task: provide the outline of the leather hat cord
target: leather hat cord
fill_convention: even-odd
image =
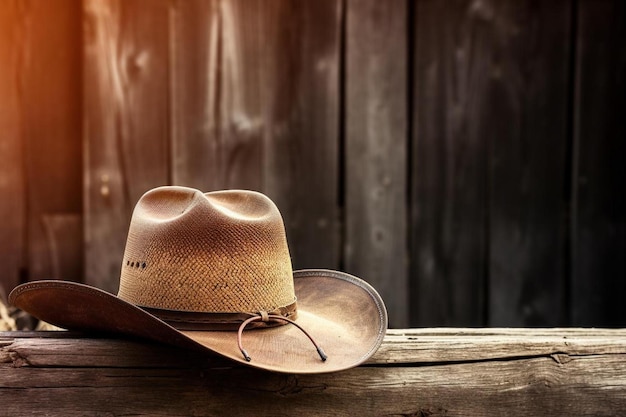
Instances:
[[[294,321],[285,317],[277,315],[272,315],[265,312],[262,312],[257,315],[249,318],[242,322],[240,326],[239,326],[237,338],[238,347],[246,361],[250,362],[251,358],[247,352],[243,347],[242,342],[242,335],[245,328],[248,324],[259,320],[264,322],[273,321],[285,321],[295,326],[303,332],[309,339],[315,347],[322,361],[327,361],[327,356],[320,346],[315,341],[309,333]]]

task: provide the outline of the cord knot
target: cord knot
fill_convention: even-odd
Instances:
[[[237,338],[238,347],[243,356],[246,361],[250,362],[251,358],[248,353],[243,347],[242,338],[243,331],[248,324],[257,321],[267,322],[272,321],[284,321],[293,325],[303,332],[313,344],[317,351],[322,361],[326,361],[328,357],[322,349],[307,331],[294,321],[283,316],[270,314],[264,311],[262,311],[242,322],[240,326],[239,326]]]

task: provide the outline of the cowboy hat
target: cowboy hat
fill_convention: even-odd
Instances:
[[[188,187],[166,186],[147,191],[139,200],[132,215],[121,271],[118,296],[87,285],[64,281],[35,281],[18,286],[10,294],[10,302],[40,319],[66,329],[127,335],[154,340],[177,346],[214,352],[241,363],[271,371],[293,373],[317,373],[332,372],[354,367],[368,359],[380,346],[387,327],[387,313],[380,295],[367,282],[343,272],[319,269],[293,271],[282,218],[275,204],[262,193],[240,190],[229,190],[204,193]]]

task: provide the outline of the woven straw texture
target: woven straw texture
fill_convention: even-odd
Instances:
[[[184,187],[161,187],[147,192],[138,202],[132,216],[123,262],[118,295],[121,299],[140,306],[178,311],[226,313],[254,313],[273,310],[292,304],[295,300],[292,269],[282,218],[274,203],[262,194],[250,191],[232,190],[207,193]]]

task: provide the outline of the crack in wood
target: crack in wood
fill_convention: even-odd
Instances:
[[[556,352],[558,353],[551,354],[550,356],[556,363],[561,364],[559,365],[565,364],[573,360],[572,356],[572,355],[566,353],[560,352]],[[586,356],[584,355],[578,355],[579,356]],[[577,355],[573,355],[573,356],[577,356]]]
[[[309,392],[313,391],[322,392],[327,389],[328,385],[323,383],[310,385],[302,384],[297,375],[292,375],[285,379],[285,384],[276,392],[282,396],[287,396],[299,394],[303,392]]]
[[[30,365],[27,359],[23,357],[16,352],[9,352],[8,356],[10,359],[13,367],[17,368],[21,367],[28,366]]]
[[[598,356],[598,353],[580,354],[576,354],[561,352],[545,353],[533,355],[522,355],[482,358],[475,359],[457,360],[427,361],[421,361],[397,363],[398,362],[388,363],[368,363],[361,365],[361,367],[382,368],[388,367],[393,368],[410,367],[408,368],[419,367],[430,367],[454,365],[459,365],[496,362],[505,362],[524,361],[534,359],[549,358],[562,365],[579,358]],[[600,355],[620,355],[624,353],[605,352]]]
[[[446,415],[449,411],[443,408],[433,407],[423,407],[416,410],[405,413],[397,414],[387,414],[386,417],[425,417]]]

